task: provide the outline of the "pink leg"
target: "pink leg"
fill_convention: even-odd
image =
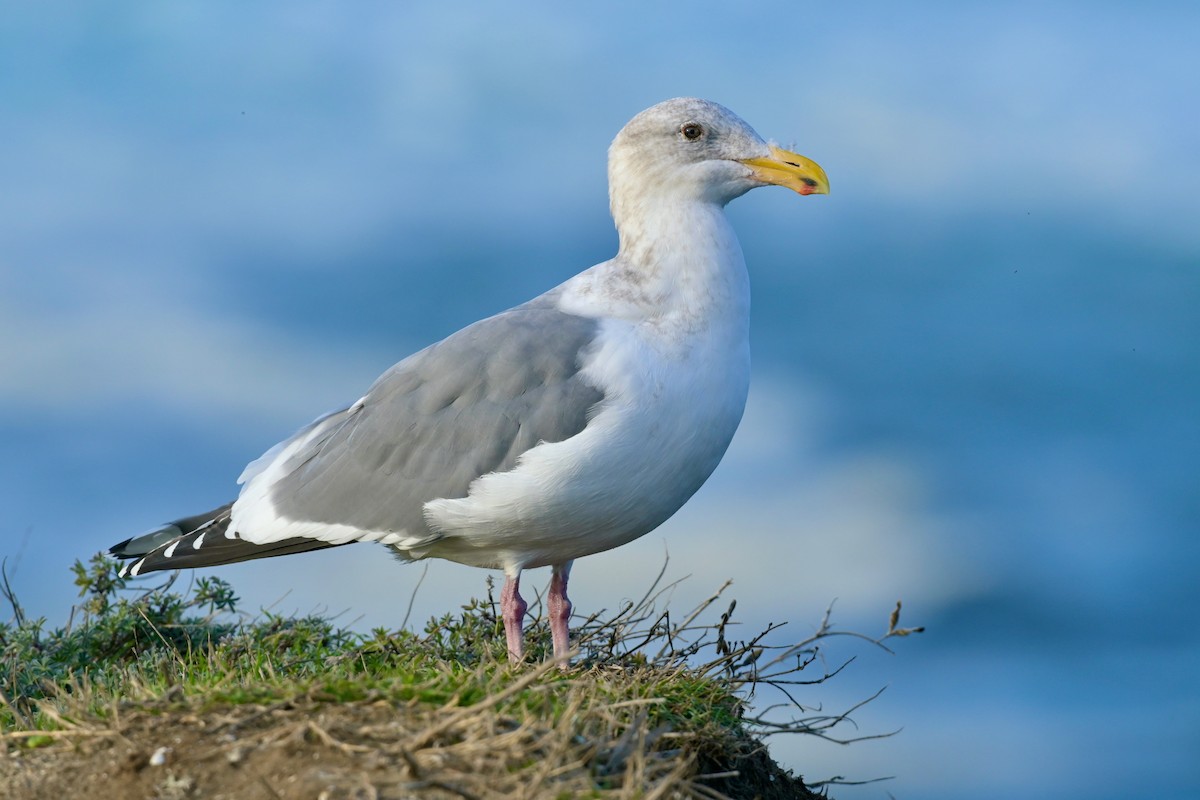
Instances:
[[[512,574],[506,573],[505,581],[501,593],[501,612],[505,628],[509,658],[512,663],[521,663],[523,656],[523,620],[527,607],[526,603],[519,593],[520,570]]]
[[[572,605],[567,595],[567,587],[572,561],[564,564],[554,566],[547,596],[548,611],[553,643],[554,658],[564,658],[569,650],[569,620],[572,610]],[[566,668],[565,662],[561,665]]]

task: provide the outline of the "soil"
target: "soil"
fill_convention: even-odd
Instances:
[[[671,733],[642,732],[632,747],[628,734],[604,746],[498,717],[467,716],[413,706],[400,708],[388,702],[324,703],[302,698],[265,707],[249,705],[208,709],[170,708],[128,709],[100,723],[51,734],[52,741],[32,748],[28,736],[8,734],[0,748],[0,797],[10,800],[62,800],[66,798],[145,800],[376,800],[410,798],[726,797],[775,799],[819,797],[769,759],[765,749],[752,742],[669,742]]]

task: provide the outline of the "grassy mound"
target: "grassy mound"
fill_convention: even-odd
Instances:
[[[655,585],[639,602],[578,625],[578,654],[569,670],[547,660],[548,632],[540,619],[532,625],[530,663],[513,668],[506,659],[503,630],[491,597],[465,605],[460,613],[430,620],[423,631],[353,633],[319,617],[242,619],[231,586],[217,579],[199,579],[188,592],[173,591],[174,580],[132,596],[108,560],[74,566],[83,601],[66,627],[47,631],[44,620],[27,620],[5,582],[2,588],[13,610],[13,621],[0,626],[0,743],[8,754],[0,763],[0,797],[249,798],[519,797],[524,798],[817,797],[804,783],[769,760],[761,739],[770,733],[796,732],[834,738],[846,714],[810,716],[797,704],[782,722],[752,715],[745,700],[758,687],[822,682],[831,674],[800,674],[813,664],[821,640],[837,634],[825,620],[813,638],[779,649],[762,644],[770,629],[744,642],[731,639],[733,604],[713,624],[700,621],[719,601],[721,590],[679,621],[655,607],[664,590]],[[885,638],[907,634],[894,615]]]

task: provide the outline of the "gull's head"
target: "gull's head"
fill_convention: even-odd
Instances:
[[[646,200],[672,199],[683,202],[707,202],[722,205],[756,187],[767,185],[782,185],[801,194],[828,193],[828,180],[822,168],[811,160],[764,141],[747,123],[719,104],[695,98],[676,98],[656,105],[638,114],[618,133],[609,150],[609,183],[614,217],[621,218],[629,205],[638,206]]]

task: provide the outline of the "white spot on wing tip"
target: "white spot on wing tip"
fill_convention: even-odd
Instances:
[[[173,555],[181,540],[176,540],[170,544],[163,550],[162,554],[163,558],[171,558]]]
[[[203,532],[193,541],[192,545],[193,549],[198,550],[201,548],[203,541],[208,532]]]

